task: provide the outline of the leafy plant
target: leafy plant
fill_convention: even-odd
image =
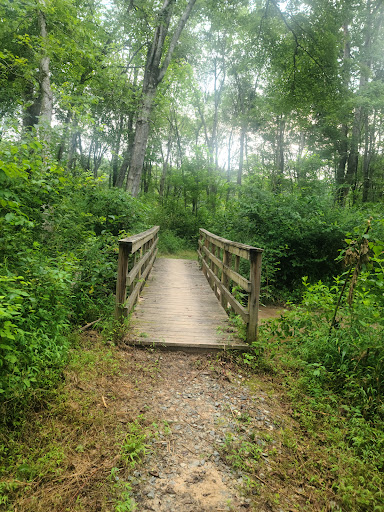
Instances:
[[[136,463],[141,462],[147,451],[147,446],[146,444],[147,436],[145,432],[143,432],[142,424],[143,416],[139,416],[136,420],[128,425],[127,432],[121,447],[121,459],[126,466],[133,467]]]

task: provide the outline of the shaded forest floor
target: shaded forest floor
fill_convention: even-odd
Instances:
[[[8,476],[1,483],[2,496],[0,510],[29,511],[143,511],[261,511],[338,510],[332,488],[333,476],[330,472],[320,444],[306,434],[294,418],[294,414],[280,378],[261,373],[251,375],[244,364],[230,355],[186,354],[182,352],[166,352],[105,345],[96,330],[81,336],[80,349],[74,351],[61,390],[42,409],[31,413],[20,434],[12,438],[14,457],[9,462]]]

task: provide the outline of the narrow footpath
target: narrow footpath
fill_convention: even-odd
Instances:
[[[322,510],[317,504],[316,487],[303,479],[301,474],[295,475],[295,469],[304,464],[307,456],[300,450],[292,451],[289,441],[297,436],[297,426],[276,392],[267,380],[254,382],[257,388],[241,374],[237,364],[205,355],[189,354],[181,352],[150,352],[129,348],[131,356],[141,368],[152,368],[152,387],[148,390],[148,385],[136,395],[135,402],[140,404],[141,412],[156,422],[157,434],[151,439],[145,463],[129,477],[133,499],[139,511],[172,512],[266,511],[285,512],[303,510]],[[282,475],[281,465],[285,466],[288,474]]]
[[[158,259],[132,317],[132,329],[125,342],[132,344],[146,345],[150,351],[132,349],[135,358],[142,359],[142,367],[147,362],[156,383],[146,392],[139,392],[142,412],[151,416],[158,430],[150,442],[149,454],[144,467],[136,470],[130,477],[133,499],[139,512],[192,512],[245,511],[249,510],[286,512],[306,509],[306,503],[310,504],[309,510],[314,510],[310,492],[304,490],[302,483],[293,478],[290,483],[284,481],[283,492],[280,478],[270,478],[283,457],[289,459],[281,437],[292,432],[292,419],[286,417],[275,391],[270,395],[258,385],[254,390],[244,383],[245,379],[236,363],[231,364],[231,355],[220,356],[186,353],[186,349],[211,349],[240,347],[245,344],[234,338],[225,313],[198,267],[197,262],[185,260]],[[261,311],[261,319],[279,314],[275,308],[270,311]],[[178,352],[164,352],[155,350],[157,346],[178,348]]]

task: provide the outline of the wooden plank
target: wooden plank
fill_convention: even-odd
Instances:
[[[126,298],[126,279],[128,267],[129,256],[130,252],[128,247],[124,245],[120,245],[119,248],[118,264],[118,268],[116,288],[116,295],[115,318],[117,319],[121,318],[124,314],[124,305]]]
[[[250,350],[250,346],[242,342],[209,343],[200,343],[198,338],[194,339],[181,340],[175,339],[159,340],[156,338],[138,338],[134,343],[136,346],[149,347],[153,348],[155,346],[160,349],[167,350],[178,350],[192,352],[220,351],[231,350],[246,352]]]
[[[228,317],[212,293],[207,280],[199,269],[197,262],[188,260],[162,259],[157,260],[150,278],[132,317],[131,323],[139,343],[155,346],[165,346],[169,344],[176,348],[182,347],[210,349],[212,347],[219,350],[237,343],[229,331]],[[240,343],[245,350],[247,345]]]
[[[158,249],[156,249],[148,265],[144,271],[139,282],[135,286],[129,297],[127,302],[125,306],[126,314],[127,316],[131,311],[135,304],[139,294],[145,284],[145,280],[151,270],[157,254]]]
[[[158,241],[158,239],[156,239],[151,247],[151,249],[145,254],[143,258],[138,261],[128,274],[127,277],[127,286],[129,286],[133,283],[135,279],[139,274],[142,268],[151,256],[153,253],[157,245]]]
[[[251,282],[245,278],[237,272],[226,265],[214,255],[204,246],[200,246],[202,250],[217,267],[226,272],[230,279],[240,286],[248,293],[251,291]],[[238,255],[236,258],[240,258]],[[235,264],[236,266],[236,259]]]
[[[226,249],[225,248],[223,255],[223,267],[222,271],[221,280],[223,287],[229,291],[229,287],[230,279],[228,274],[227,269],[229,269],[231,262],[231,256],[230,252]],[[227,310],[227,306],[226,295],[222,293],[221,299],[221,303],[224,309]]]
[[[224,287],[220,280],[214,275],[208,267],[207,263],[203,260],[203,266],[205,266],[207,272],[212,278],[223,296],[224,294],[226,299],[233,308],[237,314],[241,316],[244,322],[248,323],[249,319],[249,314],[247,310],[232,296],[228,289]]]
[[[261,277],[261,268],[262,254],[256,251],[251,251],[250,270],[250,276],[252,287],[251,292],[249,298],[248,306],[249,310],[249,322],[247,328],[247,341],[249,342],[257,340],[258,313],[259,309],[259,301]]]
[[[236,255],[235,254],[235,258],[234,271],[238,274],[239,274],[240,264],[240,256]]]
[[[158,232],[160,228],[159,226],[155,226],[143,232],[124,239],[119,240],[119,244],[126,245],[129,249],[131,253],[135,252],[139,249],[147,242],[153,238]]]

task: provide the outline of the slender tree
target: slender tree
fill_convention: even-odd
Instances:
[[[135,198],[139,192],[145,154],[148,140],[150,117],[153,107],[154,99],[159,85],[163,80],[182,32],[187,22],[196,1],[197,0],[189,0],[177,23],[172,35],[169,40],[168,35],[173,12],[173,7],[177,0],[164,0],[163,5],[158,14],[157,19],[157,23],[152,42],[147,53],[142,90],[142,103],[137,117],[134,144],[130,164],[129,173],[127,181],[127,189]]]

